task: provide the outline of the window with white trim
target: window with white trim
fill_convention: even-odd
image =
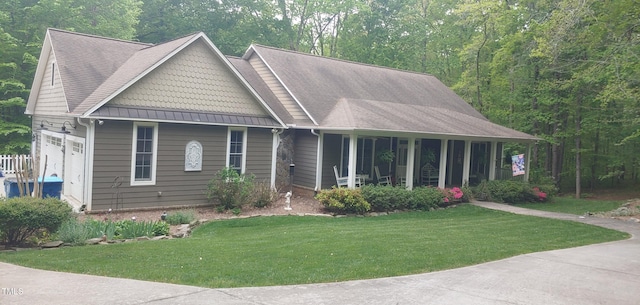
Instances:
[[[158,127],[157,123],[141,123],[135,122],[133,128],[132,151],[131,176],[131,185],[155,185],[156,176],[157,154],[157,149]]]
[[[231,129],[231,127],[228,131],[227,159],[227,167],[231,168],[235,170],[240,174],[244,173],[245,169],[246,157],[246,129]]]

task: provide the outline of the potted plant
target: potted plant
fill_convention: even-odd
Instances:
[[[394,154],[391,150],[385,149],[381,150],[376,154],[376,156],[379,162],[384,163],[390,163],[392,162],[394,158]]]

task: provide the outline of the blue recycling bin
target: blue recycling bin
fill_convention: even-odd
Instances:
[[[44,177],[44,182],[42,192],[43,197],[54,197],[60,199],[61,195],[63,181],[60,177],[51,177]],[[4,182],[5,192],[7,198],[18,197],[20,196],[17,179],[15,178],[6,178]],[[30,180],[28,184],[29,190],[28,192],[30,195],[33,190],[33,180]],[[42,183],[42,179],[40,176],[38,179],[38,183]]]

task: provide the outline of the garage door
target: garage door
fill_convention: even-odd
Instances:
[[[82,202],[83,194],[84,172],[84,145],[85,143],[83,138],[72,136],[67,136],[66,140],[65,159],[65,176],[64,180],[65,188],[65,195],[73,197],[80,202]]]
[[[42,131],[40,154],[40,176],[43,172],[47,176],[55,176],[62,177],[64,160],[63,145],[63,136],[52,132]],[[45,155],[46,157],[46,170],[45,167]]]

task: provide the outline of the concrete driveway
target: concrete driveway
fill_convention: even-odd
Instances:
[[[276,304],[280,305],[295,304],[572,304],[640,304],[640,224],[615,220],[536,211],[486,202],[475,202],[479,206],[538,216],[571,220],[598,225],[631,233],[633,237],[628,240],[522,255],[498,261],[457,269],[409,276],[325,284],[227,289],[213,289],[113,278],[37,270],[8,264],[0,263],[0,304]]]

